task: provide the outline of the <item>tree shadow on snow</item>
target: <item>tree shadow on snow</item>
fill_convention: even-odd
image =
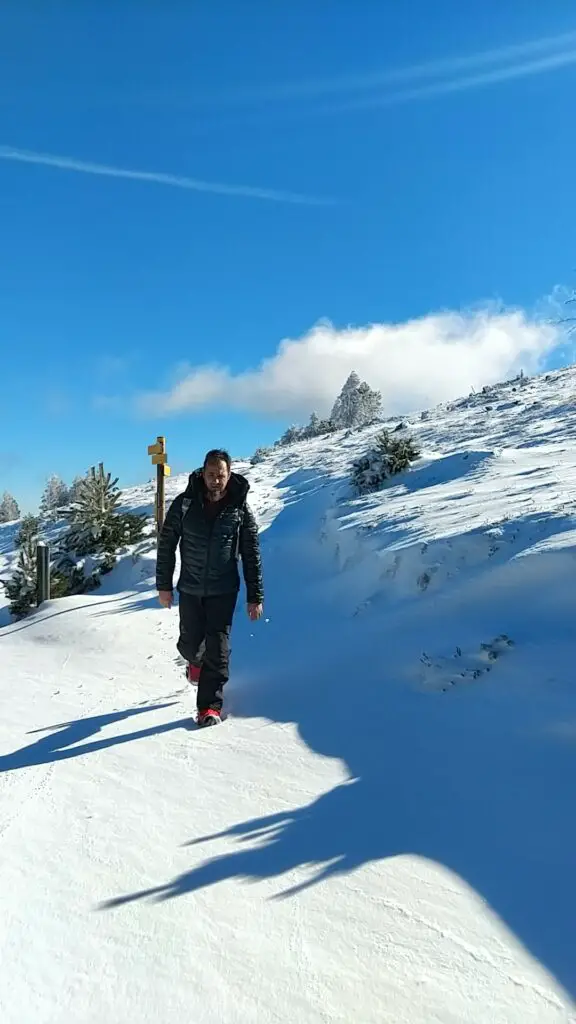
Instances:
[[[235,824],[218,836],[192,837],[191,847],[227,837],[236,847],[156,886],[109,900],[101,906],[106,910],[142,899],[169,900],[230,879],[271,879],[296,870],[299,879],[276,895],[282,898],[376,860],[414,854],[448,868],[476,891],[573,997],[576,993],[576,898],[574,789],[576,745],[547,733],[545,718],[576,706],[560,685],[544,694],[540,666],[524,681],[506,673],[443,693],[418,692],[399,681],[401,668],[418,659],[424,641],[460,642],[460,632],[508,631],[520,645],[547,634],[559,613],[573,615],[575,602],[564,608],[573,569],[571,553],[551,552],[533,587],[534,602],[519,601],[519,593],[538,560],[519,559],[518,587],[502,575],[504,595],[498,602],[489,586],[466,595],[462,587],[452,601],[423,595],[420,613],[405,607],[387,621],[375,616],[366,624],[324,614],[317,596],[335,568],[315,550],[313,573],[306,562],[330,495],[317,492],[303,510],[298,502],[283,512],[263,536],[267,583],[267,606],[279,624],[254,647],[253,626],[234,641],[238,661],[250,682],[235,694],[235,715],[297,723],[302,740],[316,753],[345,761],[350,778],[304,805]],[[311,602],[305,582],[321,573]],[[558,603],[549,600],[557,580]],[[300,540],[300,562],[293,561]],[[282,554],[275,543],[281,534]]]
[[[41,624],[51,619],[76,612],[84,612],[88,617],[93,618],[122,614],[129,612],[147,610],[161,610],[156,594],[150,595],[149,584],[143,584],[115,596],[98,598],[98,590],[91,595],[89,600],[85,599],[83,603],[47,613],[41,609],[35,611],[22,623],[13,622],[7,610],[4,622],[2,618],[2,610],[0,610],[0,640],[12,635]],[[140,591],[146,596],[138,597]]]
[[[160,710],[172,706],[175,702],[171,701],[167,703],[151,704],[94,716],[52,726],[35,732],[46,732],[50,731],[48,735],[9,754],[0,756],[0,773],[70,759],[100,750],[186,727],[186,722],[182,719],[134,732],[117,735],[87,743],[83,742],[96,734],[106,727],[144,713]]]
[[[23,624],[10,624],[13,628],[3,628],[0,632],[0,640],[20,632],[31,628],[49,620],[63,615],[67,615],[82,611],[91,615],[95,614],[93,608],[85,599],[83,603],[76,605],[63,608],[57,611],[53,611],[47,614],[40,609],[32,613]],[[104,599],[98,602],[98,606],[106,604],[116,604],[126,599],[125,593],[118,596]]]

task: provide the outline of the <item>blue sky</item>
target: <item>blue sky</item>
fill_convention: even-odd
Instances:
[[[287,423],[325,409],[352,365],[381,389],[392,410],[446,397],[523,364],[529,369],[562,363],[571,355],[531,321],[536,305],[558,285],[573,286],[576,262],[573,197],[576,137],[571,127],[576,93],[576,13],[572,0],[528,4],[523,0],[487,0],[479,6],[455,0],[407,0],[397,3],[296,0],[159,4],[8,0],[0,10],[0,303],[1,401],[0,484],[31,509],[49,472],[68,479],[101,459],[126,485],[149,477],[146,445],[165,432],[174,471],[195,467],[205,447],[224,443],[240,456],[277,437]]]

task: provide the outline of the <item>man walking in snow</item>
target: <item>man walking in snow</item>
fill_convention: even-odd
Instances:
[[[169,609],[172,605],[176,549],[180,543],[181,571],[178,583],[180,623],[178,650],[187,662],[188,681],[198,683],[197,700],[198,722],[201,726],[218,724],[223,703],[223,688],[229,677],[229,638],[240,585],[238,562],[240,557],[247,591],[248,614],[251,620],[258,620],[263,614],[263,588],[260,549],[257,524],[247,501],[249,484],[245,477],[231,471],[231,458],[224,450],[211,450],[205,457],[203,468],[191,473],[186,491],[177,496],[169,508],[159,540],[157,556],[156,582],[160,604]]]

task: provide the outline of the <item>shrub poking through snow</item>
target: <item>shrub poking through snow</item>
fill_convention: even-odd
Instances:
[[[258,447],[255,451],[250,460],[250,464],[253,466],[257,465],[263,462],[272,451],[273,449],[269,447]]]
[[[420,453],[412,437],[392,438],[387,431],[383,431],[376,439],[376,447],[365,456],[359,459],[354,463],[352,473],[352,486],[361,494],[377,490],[389,478],[408,469],[412,462],[419,458]]]
[[[275,447],[285,447],[293,444],[299,441],[308,440],[317,437],[323,436],[334,432],[339,428],[330,420],[320,419],[314,411],[310,417],[308,424],[304,426],[293,425],[288,428],[279,440],[275,443]]]

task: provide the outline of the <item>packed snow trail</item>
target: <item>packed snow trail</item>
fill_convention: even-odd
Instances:
[[[423,459],[399,484],[358,500],[347,489],[350,460],[365,449],[373,431],[307,442],[275,453],[251,472],[254,504],[262,522],[267,621],[253,625],[239,613],[234,635],[228,723],[203,733],[189,729],[194,699],[175,661],[176,614],[158,609],[153,589],[153,550],[145,543],[127,557],[96,595],[56,602],[0,632],[2,719],[0,726],[0,1019],[7,1024],[91,1022],[339,1022],[544,1024],[576,1022],[576,904],[574,800],[576,697],[573,685],[576,462],[574,443],[573,370],[434,411],[411,425],[423,448]],[[145,487],[125,493],[132,507],[150,503],[150,492]]]

